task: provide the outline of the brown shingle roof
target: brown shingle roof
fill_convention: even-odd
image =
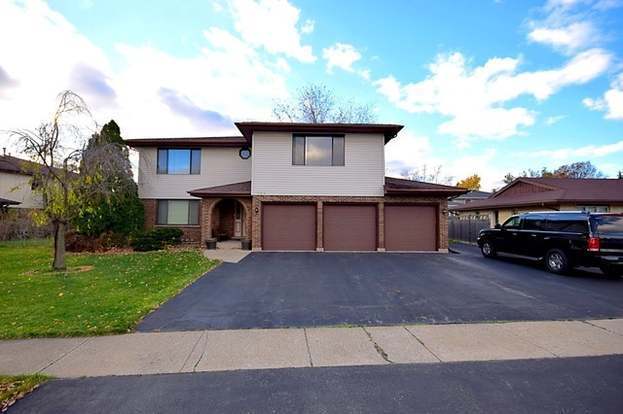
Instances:
[[[389,177],[385,177],[385,195],[433,195],[454,196],[466,193],[469,190],[457,187],[425,182]]]
[[[43,168],[40,164],[32,161],[19,158],[9,155],[2,155],[0,158],[0,171],[5,172],[19,174],[29,175],[33,175],[33,172],[38,171],[40,167]],[[42,173],[45,170],[41,170]]]
[[[260,131],[302,133],[370,133],[383,134],[385,138],[385,144],[394,138],[403,127],[402,125],[392,124],[367,124],[345,123],[308,123],[286,122],[237,122],[235,124],[250,145],[254,131]]]
[[[169,147],[216,147],[241,147],[249,145],[243,136],[214,136],[212,137],[186,137],[164,138],[147,138],[127,139],[123,142],[132,147],[164,146]]]
[[[210,196],[214,197],[229,196],[251,196],[251,181],[243,182],[218,186],[202,188],[189,191],[188,192],[190,195],[198,197],[205,197]]]
[[[30,161],[25,160],[15,157],[9,155],[0,156],[0,171],[12,173],[23,174],[30,174],[28,167],[32,164]]]
[[[484,210],[488,208],[498,208],[526,206],[542,206],[556,204],[563,202],[604,204],[611,203],[623,203],[623,179],[581,179],[559,178],[519,178],[487,199],[474,201],[451,209],[461,211]],[[505,191],[517,183],[526,183],[540,186],[543,191],[518,194],[505,194]]]

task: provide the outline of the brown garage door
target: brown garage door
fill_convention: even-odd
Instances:
[[[396,205],[385,205],[384,210],[385,222],[385,246],[387,251],[433,251],[437,249],[437,212],[436,207],[432,206]]]
[[[316,204],[264,204],[262,212],[262,250],[316,250]]]
[[[376,251],[377,227],[376,205],[335,205],[325,204],[323,207],[323,234],[324,250],[329,251]]]

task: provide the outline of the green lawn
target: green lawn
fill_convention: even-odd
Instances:
[[[47,336],[76,336],[126,332],[132,329],[143,316],[215,266],[217,262],[204,258],[198,250],[163,251],[142,253],[94,254],[67,254],[67,265],[70,270],[79,266],[87,266],[88,271],[80,272],[56,273],[50,272],[52,250],[50,240],[0,242],[0,338],[17,338]]]
[[[0,375],[0,412],[3,412],[18,399],[24,396],[33,390],[38,385],[46,381],[49,377],[39,374],[34,374],[32,375],[10,376],[4,376]]]

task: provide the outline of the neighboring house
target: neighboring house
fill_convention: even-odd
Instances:
[[[511,216],[520,212],[553,210],[558,211],[623,212],[623,179],[582,179],[560,178],[518,178],[486,199],[474,201],[461,206],[452,207],[452,211],[462,214],[483,215],[488,215],[492,226],[505,221]]]
[[[32,168],[30,168],[32,162],[8,155],[2,155],[0,158],[0,198],[14,202],[5,204],[11,207],[29,209],[42,207],[41,197],[32,190],[31,185]]]
[[[492,193],[483,191],[476,190],[472,190],[457,197],[450,198],[448,202],[448,208],[452,213],[452,215],[461,218],[461,219],[466,218],[479,218],[482,216],[478,213],[472,215],[470,212],[464,213],[453,210],[456,208],[477,200],[482,200],[488,198]]]
[[[232,238],[250,238],[254,250],[381,251],[447,251],[447,198],[466,192],[455,187],[385,177],[384,145],[396,136],[403,126],[380,124],[324,124],[257,122],[235,123],[243,136],[229,137],[133,139],[125,141],[139,152],[139,197],[144,201],[146,226],[173,226],[183,228],[187,239],[201,242],[213,237]]]

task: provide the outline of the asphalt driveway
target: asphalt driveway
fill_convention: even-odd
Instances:
[[[535,265],[509,259],[484,259],[474,246],[456,246],[462,254],[253,253],[238,264],[224,264],[202,277],[177,296],[146,317],[138,326],[138,331],[158,331],[319,326],[330,325],[380,325],[422,323],[445,323],[491,321],[583,319],[623,317],[623,280],[609,280],[596,273],[577,271],[571,276],[552,275]]]

